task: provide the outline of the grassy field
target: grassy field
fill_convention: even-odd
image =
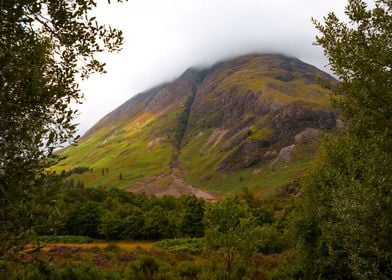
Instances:
[[[141,249],[148,250],[153,248],[154,246],[154,242],[150,241],[110,241],[112,242],[106,241],[94,241],[90,243],[47,243],[43,250],[47,252],[50,248],[55,246],[60,247],[58,246],[65,247],[79,247],[83,249],[88,249],[95,248],[104,249],[114,245],[123,250],[127,250],[131,251],[132,250]]]
[[[106,127],[96,132],[93,136],[83,140],[76,146],[71,146],[61,151],[60,155],[66,158],[51,170],[59,172],[63,170],[71,170],[77,167],[89,167],[90,171],[80,174],[74,174],[68,178],[72,179],[76,182],[80,180],[87,186],[92,187],[97,187],[101,186],[110,187],[116,187],[122,189],[129,187],[147,177],[164,173],[169,173],[170,169],[169,166],[172,156],[172,146],[168,139],[160,139],[154,138],[153,132],[162,129],[162,121],[158,122],[152,117],[141,124],[118,125],[110,128]],[[174,116],[168,116],[169,121]]]
[[[209,128],[192,140],[181,150],[180,157],[181,163],[186,181],[198,188],[222,194],[228,194],[236,192],[240,190],[244,187],[251,189],[259,198],[267,199],[275,195],[280,188],[290,183],[304,172],[313,162],[313,157],[308,154],[315,151],[309,152],[306,147],[298,147],[295,156],[292,161],[286,162],[281,161],[274,163],[270,162],[260,167],[247,168],[233,172],[218,172],[220,160],[224,157],[219,145],[212,147],[206,143],[212,132]],[[263,138],[267,133],[262,131],[254,137]]]

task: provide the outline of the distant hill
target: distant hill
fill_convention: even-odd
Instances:
[[[60,154],[65,157],[55,169],[71,171],[84,166],[84,172],[73,173],[69,178],[75,181],[83,181],[86,186],[113,186],[139,193],[162,195],[194,194],[209,199],[217,199],[217,194],[223,194],[238,190],[244,186],[251,188],[257,195],[267,197],[277,193],[311,165],[320,135],[336,126],[337,113],[331,108],[329,100],[330,91],[318,84],[319,79],[335,84],[336,80],[320,70],[295,58],[279,55],[265,54],[243,56],[218,63],[207,69],[188,69],[177,79],[137,95],[104,117],[83,136],[78,145],[65,148]]]

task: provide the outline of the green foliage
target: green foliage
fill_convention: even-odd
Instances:
[[[273,271],[269,273],[269,278],[267,279],[276,280],[300,280],[304,279],[305,276],[302,264],[299,260],[300,260],[300,256],[295,256],[295,258],[293,257],[286,260],[274,270]]]
[[[124,231],[121,236],[122,238],[127,239],[140,239],[144,237],[144,230],[143,232],[144,224],[144,215],[140,208],[136,207],[132,207],[130,213],[124,218],[123,223],[124,227]]]
[[[73,214],[67,222],[66,226],[66,230],[71,234],[78,235],[87,236],[95,238],[99,237],[100,235],[98,228],[100,223],[100,217],[102,216],[103,212],[101,205],[99,203],[91,201],[86,201],[81,207],[79,211]]]
[[[369,9],[363,0],[350,0],[346,9],[350,23],[341,22],[333,12],[326,17],[324,25],[316,21],[316,26],[322,34],[316,40],[323,48],[330,61],[331,68],[341,80],[335,102],[345,118],[346,126],[339,136],[328,140],[324,143],[319,161],[303,184],[305,198],[302,215],[297,222],[298,237],[305,257],[305,265],[306,279],[390,279],[392,275],[392,206],[391,202],[392,196],[392,141],[392,125],[391,121],[392,101],[391,61],[392,53],[391,42],[388,38],[392,38],[392,1],[375,1],[375,8]]]
[[[160,239],[166,237],[166,238],[174,236],[174,231],[170,221],[167,215],[167,212],[163,210],[163,208],[159,206],[156,206],[149,211],[145,213],[144,218],[144,224],[143,231],[146,238],[151,239]]]
[[[204,228],[203,224],[204,210],[205,202],[193,196],[189,196],[184,199],[184,215],[182,219],[181,226],[180,226],[183,236],[192,237],[200,237],[204,235]]]
[[[44,220],[54,215],[53,202],[50,203],[40,196],[58,187],[58,178],[52,174],[49,175],[43,170],[54,163],[54,149],[68,141],[73,142],[76,128],[72,121],[76,111],[68,106],[70,102],[80,102],[83,96],[77,84],[78,78],[86,78],[93,72],[104,72],[104,64],[96,59],[96,54],[106,51],[119,51],[123,40],[121,31],[98,24],[94,17],[90,17],[90,11],[97,5],[92,1],[83,1],[46,0],[42,1],[24,0],[0,1],[0,59],[1,63],[0,80],[0,120],[0,187],[2,194],[0,198],[0,247],[0,256],[10,253],[25,236],[34,234],[35,229],[32,221],[39,222],[41,213]]]
[[[255,221],[257,225],[261,226],[265,224],[271,224],[274,220],[273,210],[271,207],[265,206],[264,205],[253,209],[252,211],[252,215],[255,217]]]
[[[123,218],[118,213],[111,211],[105,211],[103,215],[101,217],[99,225],[99,233],[103,235],[107,240],[119,239],[122,234],[124,231]]]
[[[244,255],[250,254],[256,251],[256,225],[253,218],[249,212],[240,202],[238,198],[234,197],[228,197],[224,201],[214,204],[209,204],[206,210],[204,221],[206,230],[205,235],[206,245],[209,250],[220,253],[224,262],[227,273],[230,273],[232,268],[233,263],[239,254]]]
[[[101,188],[97,189],[88,188],[64,187],[55,194],[56,206],[62,215],[58,218],[57,223],[50,228],[44,228],[37,233],[44,235],[54,234],[59,235],[85,235],[93,237],[104,237],[111,240],[128,239],[159,239],[175,237],[195,237],[203,236],[204,226],[202,222],[205,202],[194,197],[183,197],[179,198],[169,197],[158,198],[141,195],[136,195],[116,189]]]
[[[163,248],[171,252],[187,252],[193,254],[200,254],[204,251],[205,243],[204,238],[177,238],[173,239],[167,239],[161,240],[153,244],[158,247]]]
[[[76,167],[68,171],[64,171],[63,173],[65,174],[62,174],[66,177],[67,177],[73,174],[83,174],[83,173],[91,171],[89,167]]]
[[[129,278],[127,279],[138,279],[142,280],[147,279],[145,280],[154,279],[153,276],[159,272],[159,265],[155,259],[154,257],[148,256],[143,256],[134,263],[131,264],[127,273]]]
[[[137,207],[132,205],[119,202],[117,196],[113,199],[109,197],[105,201],[106,209],[100,219],[99,232],[109,240],[128,239],[139,239],[145,236],[145,233],[143,232],[144,220],[144,215],[142,211]]]
[[[257,237],[256,244],[257,251],[265,254],[280,253],[284,251],[288,246],[287,241],[283,233],[279,231],[275,225],[265,225],[256,228],[255,236]]]
[[[178,271],[179,276],[183,279],[194,280],[198,279],[198,275],[200,274],[201,270],[201,266],[196,264],[192,262],[184,261],[186,262],[181,262],[177,269]]]
[[[120,279],[120,272],[109,270],[104,271],[90,264],[85,263],[73,264],[64,264],[55,266],[39,261],[38,263],[30,264],[26,264],[22,266],[9,262],[6,267],[3,267],[0,271],[0,279],[17,280],[21,279],[30,280],[44,280],[48,279],[63,280],[84,280],[95,279],[99,280]]]

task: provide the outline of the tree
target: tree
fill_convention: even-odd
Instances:
[[[81,78],[86,78],[94,72],[104,72],[104,64],[96,59],[96,54],[105,51],[118,51],[122,43],[122,35],[121,31],[100,25],[94,18],[89,16],[89,11],[97,5],[94,1],[39,0],[5,0],[0,2],[0,175],[0,187],[1,191],[0,202],[0,244],[2,248],[0,254],[7,252],[27,234],[34,234],[34,229],[24,221],[31,219],[33,210],[39,203],[37,192],[47,192],[44,188],[56,187],[60,182],[53,174],[49,176],[45,170],[53,161],[55,148],[64,143],[73,141],[76,128],[72,121],[76,111],[68,106],[72,102],[81,102],[82,96],[77,81]]]
[[[321,33],[316,42],[323,47],[332,69],[340,81],[334,102],[340,110],[346,125],[339,134],[331,137],[323,144],[318,162],[303,184],[305,198],[302,215],[297,224],[298,235],[303,249],[307,279],[391,279],[392,273],[392,95],[392,2],[385,0],[375,1],[375,7],[370,10],[363,0],[349,0],[346,10],[349,22],[342,22],[332,13],[325,18],[325,24],[315,21],[316,26]]]
[[[138,207],[134,206],[133,206],[127,216],[125,217],[124,222],[124,230],[122,234],[122,238],[127,239],[139,239],[143,237],[144,215],[144,213]]]
[[[168,218],[167,212],[161,206],[156,206],[149,211],[145,213],[144,218],[144,226],[143,231],[147,239],[154,239],[169,238],[173,237],[174,230]]]
[[[203,200],[198,199],[193,196],[187,196],[184,201],[184,215],[181,222],[181,229],[183,236],[190,237],[202,237],[204,234],[204,224],[203,226],[204,208],[205,204]]]
[[[271,207],[265,206],[262,206],[252,209],[252,213],[255,218],[255,221],[257,225],[261,226],[265,224],[272,224],[274,221],[273,210]]]
[[[72,235],[76,235],[87,236],[91,237],[96,238],[100,236],[99,227],[101,221],[101,217],[103,213],[102,207],[100,203],[95,202],[91,201],[87,201],[82,205],[80,209],[71,216],[67,222],[66,227],[67,231]]]
[[[243,200],[250,209],[256,208],[260,203],[260,202],[251,191],[248,187],[243,187],[241,190],[240,194],[239,192],[239,197]]]
[[[110,211],[104,211],[106,212],[102,215],[98,229],[100,234],[106,237],[106,239],[113,240],[118,239],[122,236],[124,229],[124,222],[120,215],[116,211],[112,211],[108,210]]]
[[[209,204],[205,211],[204,222],[206,230],[205,234],[206,244],[211,251],[217,252],[221,255],[224,262],[227,273],[231,273],[232,267],[234,262],[239,255],[249,254],[256,251],[256,242],[257,238],[256,231],[256,225],[253,218],[249,212],[240,202],[238,198],[234,197],[229,197],[221,202],[214,204]]]

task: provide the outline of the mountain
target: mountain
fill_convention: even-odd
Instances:
[[[104,117],[83,136],[77,146],[70,146],[59,152],[65,158],[54,168],[59,171],[65,169],[74,181],[83,181],[86,186],[113,186],[139,193],[162,195],[168,194],[177,196],[186,193],[204,197],[213,200],[222,194],[238,190],[244,186],[251,188],[259,196],[271,196],[280,191],[312,164],[318,141],[322,135],[336,126],[337,114],[330,106],[330,91],[320,85],[319,80],[328,81],[333,85],[337,83],[331,76],[314,67],[295,58],[272,54],[256,54],[243,56],[220,62],[207,69],[190,68],[174,81],[160,85],[135,96]]]

